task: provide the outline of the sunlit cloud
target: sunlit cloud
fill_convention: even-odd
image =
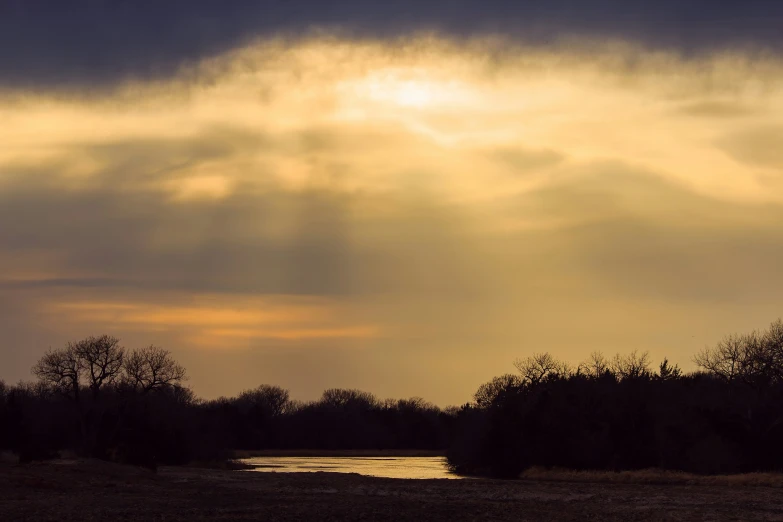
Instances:
[[[14,324],[44,324],[53,342],[61,342],[67,325],[124,332],[136,338],[163,338],[179,351],[263,352],[269,348],[346,344],[369,364],[407,372],[400,361],[449,360],[449,371],[415,391],[439,401],[459,401],[484,379],[504,371],[515,356],[548,349],[572,361],[593,350],[646,349],[686,366],[691,354],[726,331],[761,327],[778,315],[780,236],[783,231],[783,175],[779,144],[783,117],[783,64],[773,56],[721,50],[690,57],[622,42],[590,41],[531,46],[501,38],[458,39],[425,35],[391,41],[332,37],[266,39],[189,64],[170,77],[126,81],[84,96],[54,86],[31,93],[10,90],[0,101],[0,286],[26,315]],[[45,347],[36,345],[14,363],[20,369]],[[235,382],[210,385],[215,393],[232,393]],[[408,393],[389,384],[389,395]]]
[[[216,350],[247,348],[250,341],[269,340],[298,341],[312,339],[364,339],[376,337],[379,333],[378,328],[372,325],[346,325],[350,311],[343,305],[325,299],[272,296],[258,298],[231,296],[190,295],[187,299],[180,299],[162,304],[145,301],[78,301],[47,303],[46,310],[52,321],[66,320],[97,329],[154,333],[159,332],[177,334],[192,348]]]

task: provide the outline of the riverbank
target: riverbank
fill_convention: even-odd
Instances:
[[[446,453],[442,450],[328,450],[306,449],[296,449],[292,450],[239,450],[232,452],[235,459],[240,459],[260,457],[364,457],[368,458],[395,457],[443,457]]]
[[[164,520],[418,520],[676,520],[783,520],[783,492],[782,488],[745,484],[658,484],[526,479],[515,481],[471,480],[409,480],[373,478],[350,474],[314,473],[299,474],[267,473],[164,467],[155,472],[95,461],[61,461],[20,466],[0,466],[0,520],[35,521],[117,520],[122,521]]]

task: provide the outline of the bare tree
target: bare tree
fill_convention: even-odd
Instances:
[[[397,399],[388,398],[380,401],[378,407],[383,410],[396,410],[398,403]]]
[[[748,365],[748,336],[734,335],[730,335],[721,340],[714,348],[706,348],[694,356],[693,360],[696,365],[728,382],[734,381],[745,369]]]
[[[308,407],[310,404],[300,400],[290,399],[286,406],[286,414],[293,414],[302,410]]]
[[[68,349],[75,353],[79,363],[83,369],[85,378],[95,398],[103,386],[112,384],[119,378],[122,371],[125,352],[124,348],[119,344],[119,339],[106,335],[96,337],[92,336],[78,342],[68,343]]]
[[[79,394],[83,369],[79,356],[75,348],[70,344],[64,349],[54,350],[50,348],[32,369],[32,373],[43,383],[51,387],[64,396],[74,401],[78,402],[80,398]]]
[[[548,353],[538,353],[524,359],[517,359],[514,364],[524,380],[532,384],[536,384],[550,378],[562,377],[566,377],[571,374],[571,369],[567,363],[558,360]]]
[[[599,377],[611,371],[611,362],[599,351],[591,352],[589,359],[579,365],[578,370],[581,373],[593,377]]]
[[[474,395],[474,400],[477,406],[481,408],[486,408],[492,405],[496,399],[502,395],[510,392],[519,387],[523,382],[520,376],[512,374],[505,374],[494,378],[490,381],[480,386]]]
[[[288,391],[278,386],[266,385],[261,385],[252,390],[246,390],[239,395],[239,400],[246,402],[261,412],[272,417],[276,417],[281,415],[285,412],[290,399]]]
[[[779,319],[770,325],[769,330],[742,335],[729,335],[717,343],[715,347],[707,347],[694,357],[694,361],[698,366],[728,382],[739,380],[751,386],[758,387],[783,380],[783,322]]]
[[[779,319],[772,323],[767,331],[760,335],[758,354],[763,361],[761,365],[766,375],[770,380],[783,381],[783,321]]]
[[[124,360],[125,377],[130,385],[144,393],[171,387],[180,387],[187,378],[185,369],[172,358],[170,352],[154,345],[132,351]]]
[[[611,366],[611,370],[621,379],[627,379],[643,377],[651,375],[649,353],[646,351],[640,354],[635,350],[626,356],[616,355],[612,361]]]
[[[367,409],[379,405],[378,399],[371,393],[353,389],[327,389],[322,393],[321,403],[327,406],[335,408],[340,408],[351,407],[361,409]]]
[[[408,399],[401,399],[397,401],[397,409],[400,411],[415,411],[422,412],[424,411],[437,412],[441,411],[438,407],[431,403],[420,397],[412,397]]]

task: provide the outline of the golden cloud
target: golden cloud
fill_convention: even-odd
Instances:
[[[451,358],[450,394],[465,396],[522,352],[550,349],[574,361],[595,349],[623,350],[629,342],[687,366],[689,354],[725,331],[767,325],[779,304],[783,190],[779,140],[783,109],[783,64],[774,56],[727,53],[686,57],[620,43],[575,42],[547,47],[530,47],[495,39],[460,41],[423,36],[395,41],[354,40],[334,37],[266,40],[189,66],[174,79],[138,82],[79,96],[70,92],[8,93],[0,102],[0,286],[46,313],[47,328],[56,333],[69,323],[165,336],[190,347],[256,347],[272,340],[285,343],[350,341],[369,348],[378,365],[399,364],[394,357]],[[39,293],[54,288],[48,300]]]

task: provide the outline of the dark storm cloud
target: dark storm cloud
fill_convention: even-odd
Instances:
[[[7,86],[44,86],[58,84],[98,85],[129,77],[152,77],[169,75],[183,64],[219,53],[260,37],[276,34],[296,35],[313,28],[324,28],[362,37],[391,37],[419,30],[437,30],[460,37],[498,32],[529,43],[545,43],[561,37],[575,36],[621,38],[648,45],[697,50],[745,45],[778,47],[783,41],[783,3],[776,0],[719,1],[715,0],[552,0],[545,2],[498,0],[405,0],[378,2],[363,0],[132,0],[0,0],[0,81]]]

